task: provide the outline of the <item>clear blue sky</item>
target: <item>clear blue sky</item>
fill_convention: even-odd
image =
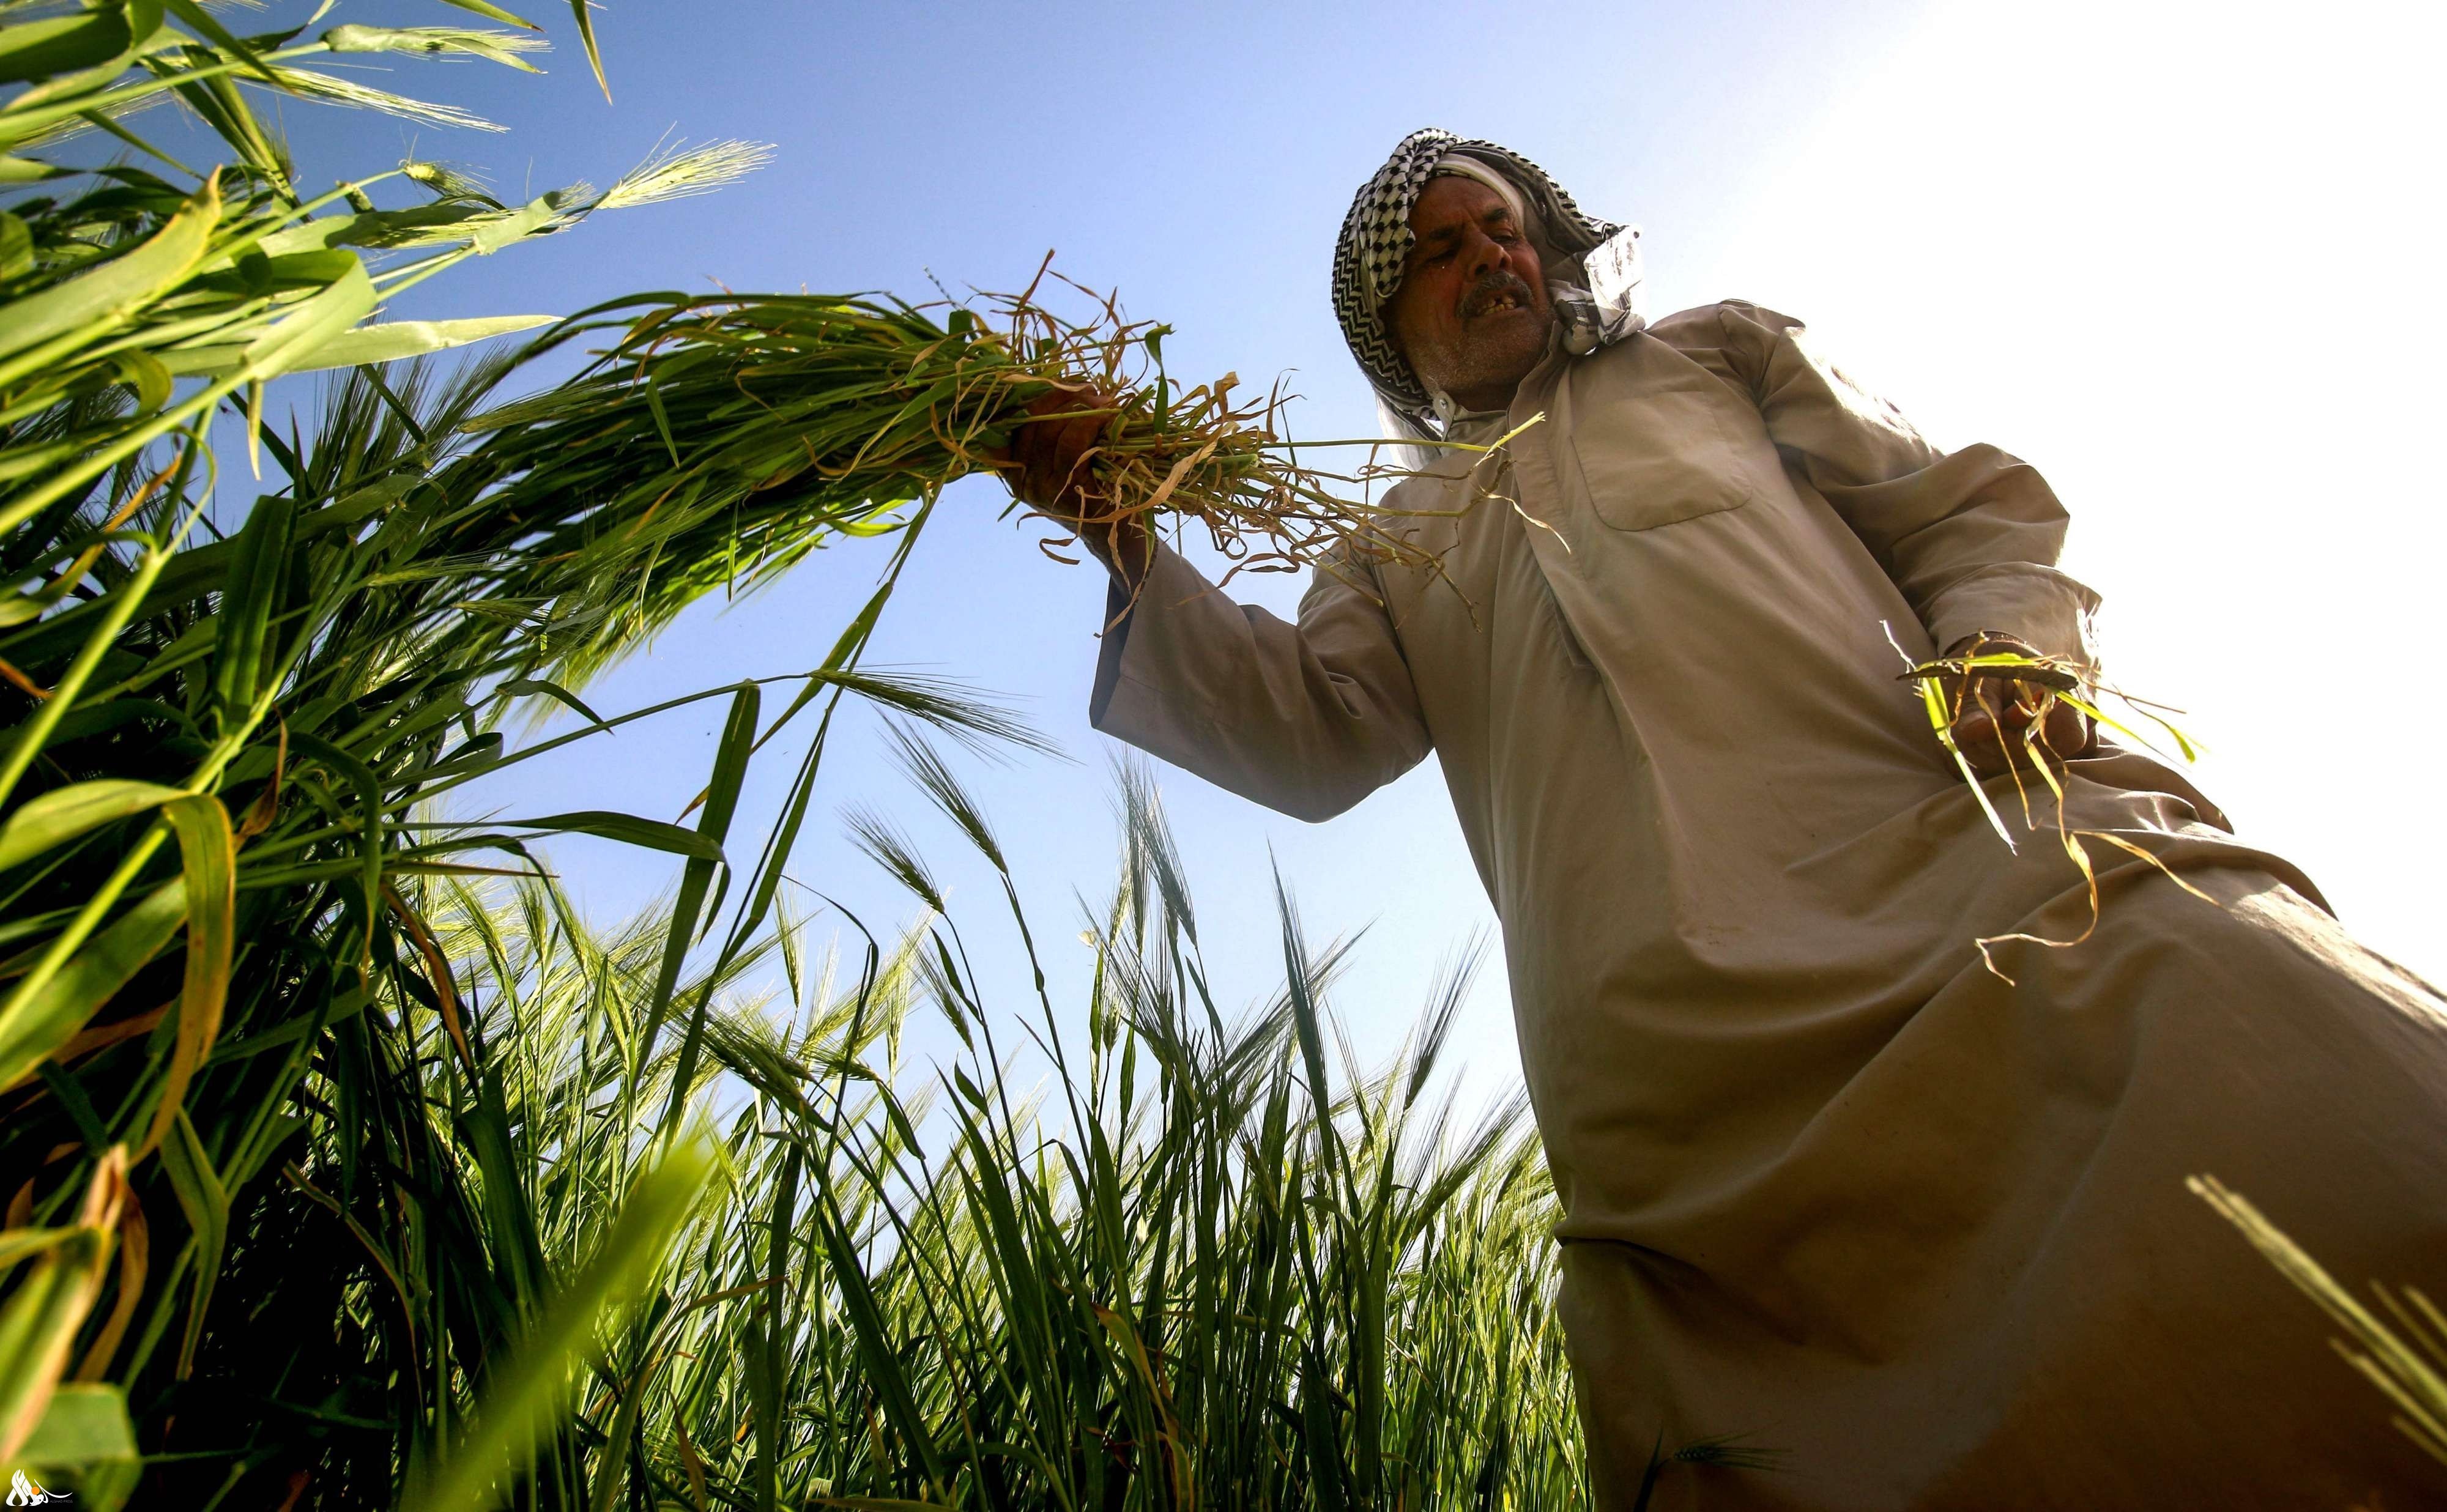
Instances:
[[[500,138],[291,108],[290,128],[311,176],[367,172],[412,151],[485,168],[503,191],[613,179],[666,133],[773,142],[775,165],[719,197],[621,215],[457,271],[394,314],[561,312],[637,289],[844,290],[1018,286],[1042,257],[1179,329],[1167,352],[1175,374],[1294,375],[1302,434],[1365,434],[1375,425],[1325,300],[1330,242],[1352,191],[1404,132],[1428,123],[1502,141],[1542,162],[1592,211],[1646,226],[1657,309],[1740,294],[1808,316],[1944,444],[1994,440],[2056,477],[2112,597],[2142,606],[2111,626],[2134,686],[2187,704],[2229,765],[2210,773],[2397,953],[2438,969],[2435,879],[2388,860],[2447,840],[2435,815],[2374,799],[2403,782],[2401,746],[2356,749],[2330,720],[2285,716],[2279,697],[2390,709],[2393,740],[2436,751],[2439,714],[2368,663],[2372,638],[2426,633],[2439,485],[2407,464],[2441,397],[2436,371],[2402,355],[2441,334],[2437,317],[2401,308],[2430,226],[2438,119],[2415,60],[2436,54],[2435,7],[1936,6],[1906,0],[1509,6],[607,4],[598,21],[616,104],[602,101],[558,9],[531,3],[560,45],[545,78],[401,60],[379,82],[469,106],[512,128]],[[1009,697],[1076,761],[971,767],[1055,953],[1076,958],[1073,892],[1101,896],[1111,871],[1108,744],[1084,726],[1102,580],[1047,561],[985,482],[951,493],[878,637],[873,661],[946,674]],[[1277,977],[1269,858],[1299,891],[1316,936],[1370,928],[1339,1002],[1364,1052],[1390,1051],[1445,952],[1491,921],[1432,764],[1322,827],[1267,814],[1175,771],[1162,774],[1226,992],[1254,996]],[[868,543],[831,554],[754,601],[698,611],[588,695],[604,710],[819,661],[883,558]],[[594,745],[484,796],[507,812],[606,805],[671,818],[702,779],[720,714],[710,709]],[[835,753],[794,874],[886,919],[908,909],[839,838],[839,807],[876,802],[956,854],[857,729]],[[659,859],[587,841],[556,852],[575,893],[599,917],[635,907],[671,880]],[[1515,1075],[1500,969],[1474,998],[1458,1044],[1483,1087]],[[948,864],[972,928],[996,940],[994,892],[975,868]],[[2351,581],[2308,638],[2294,633],[2305,576]],[[438,4],[344,7],[340,19],[449,21]],[[1287,609],[1298,585],[1272,578],[1242,595]]]

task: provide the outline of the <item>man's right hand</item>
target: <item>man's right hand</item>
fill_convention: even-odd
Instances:
[[[1116,399],[1094,388],[1056,387],[1025,406],[1034,418],[1015,425],[1010,448],[996,459],[1015,495],[1041,516],[1075,532],[1084,545],[1131,585],[1144,574],[1149,553],[1149,537],[1143,516],[1112,517],[1109,501],[1096,497],[1091,485],[1092,452],[1101,444],[1119,406]]]
[[[1950,732],[1957,748],[1978,777],[1996,776],[2044,756],[2060,761],[2095,754],[2096,730],[2089,717],[2035,684],[2006,678],[1951,678],[1948,700],[1956,711]],[[1986,632],[1959,640],[1944,653],[1948,659],[2000,651],[2037,658],[2038,652],[2023,640],[2001,633]]]

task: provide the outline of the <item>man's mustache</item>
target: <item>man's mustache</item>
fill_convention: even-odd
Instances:
[[[1457,308],[1462,319],[1473,318],[1486,312],[1508,296],[1516,300],[1523,311],[1534,309],[1534,293],[1527,281],[1504,269],[1493,269],[1483,274],[1464,295]]]

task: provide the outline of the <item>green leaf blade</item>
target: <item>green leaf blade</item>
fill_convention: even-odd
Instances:
[[[143,813],[183,797],[181,790],[138,780],[101,779],[53,790],[26,803],[0,826],[0,870],[5,870],[44,854],[104,823]]]

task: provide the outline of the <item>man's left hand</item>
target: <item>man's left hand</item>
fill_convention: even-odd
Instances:
[[[2090,754],[2096,736],[2092,720],[2038,684],[1991,676],[1952,678],[1946,691],[1948,706],[1958,710],[1949,728],[1953,740],[1975,773],[1985,778],[2029,765],[2035,754],[2029,747],[2036,720],[2038,753],[2063,761]],[[1948,659],[1988,652],[2010,652],[2037,656],[2035,649],[2015,637],[1990,633],[1963,638],[1944,652]]]

